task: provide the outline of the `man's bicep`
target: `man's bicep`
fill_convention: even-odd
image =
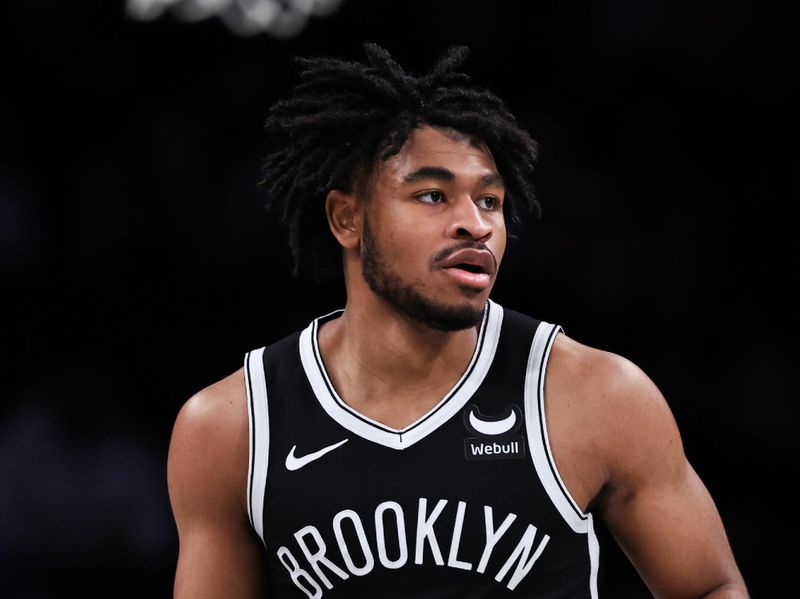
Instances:
[[[174,590],[174,599],[246,599],[267,597],[264,578],[263,550],[257,537],[244,531],[235,531],[228,527],[220,528],[207,524],[196,524],[182,534]]]
[[[716,587],[741,581],[719,514],[709,493],[688,462],[683,478],[666,485],[645,485],[617,501],[609,503],[603,515],[607,526],[653,592],[658,596],[673,597],[699,597]]]
[[[707,489],[686,458],[677,425],[661,393],[643,373],[633,370],[628,373],[626,391],[614,397],[615,413],[626,415],[613,426],[614,438],[609,481],[601,502],[604,521],[649,586],[659,597],[699,597],[719,586],[743,587],[718,511]]]

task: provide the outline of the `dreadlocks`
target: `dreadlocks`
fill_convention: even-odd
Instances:
[[[449,128],[481,139],[490,150],[506,185],[510,220],[519,221],[515,202],[522,199],[529,209],[539,208],[530,181],[537,153],[536,143],[518,124],[503,102],[490,91],[474,86],[467,75],[456,70],[466,58],[469,49],[463,46],[451,48],[425,76],[411,76],[382,48],[372,43],[364,43],[367,64],[325,57],[296,59],[303,68],[291,97],[274,103],[265,124],[266,130],[281,139],[277,148],[265,158],[263,183],[268,193],[268,207],[280,209],[282,221],[289,227],[289,243],[294,262],[294,274],[309,271],[320,281],[341,271],[341,252],[335,238],[330,234],[323,206],[327,192],[336,188],[349,193],[363,185],[380,162],[398,153],[412,131],[421,124]]]

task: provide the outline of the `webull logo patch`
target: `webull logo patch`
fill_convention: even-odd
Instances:
[[[506,412],[498,416],[486,416],[481,413],[477,406],[471,404],[464,410],[464,422],[467,430],[477,436],[465,438],[465,458],[469,461],[493,460],[502,459],[519,459],[525,457],[525,441],[523,436],[514,434],[522,424],[522,414],[520,408],[513,404],[507,408]]]

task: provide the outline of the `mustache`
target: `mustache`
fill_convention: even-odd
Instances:
[[[492,257],[494,263],[495,271],[497,271],[498,266],[496,257],[489,247],[485,244],[480,242],[470,240],[466,240],[456,245],[442,249],[433,256],[430,261],[431,268],[435,268],[438,263],[442,262],[455,253],[464,249],[474,249],[488,252]]]

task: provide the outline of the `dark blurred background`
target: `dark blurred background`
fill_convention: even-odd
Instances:
[[[0,596],[26,599],[76,596],[169,597],[178,544],[166,490],[165,463],[171,428],[178,409],[191,394],[238,368],[246,351],[269,343],[344,303],[342,289],[292,279],[284,230],[264,212],[259,165],[268,143],[261,127],[270,103],[295,83],[294,55],[328,54],[361,58],[364,39],[381,43],[412,71],[424,70],[449,44],[468,44],[472,49],[466,67],[475,80],[500,94],[542,146],[536,184],[543,209],[542,221],[525,223],[520,240],[512,243],[494,297],[498,302],[561,324],[577,340],[625,355],[641,366],[663,390],[681,428],[688,456],[717,501],[742,571],[755,597],[783,596],[794,568],[793,536],[791,483],[797,476],[798,243],[793,209],[800,192],[797,22],[765,2],[636,0],[519,2],[342,0],[307,18],[290,7],[314,3],[200,0],[45,2],[16,0],[0,7],[0,291]],[[649,596],[613,541],[601,530],[603,596],[636,598]],[[260,31],[239,5],[266,24],[272,6],[279,18]],[[227,4],[224,18],[205,13]]]

